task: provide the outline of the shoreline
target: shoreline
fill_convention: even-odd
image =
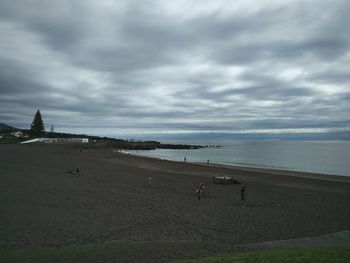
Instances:
[[[217,163],[210,163],[208,164],[204,162],[192,162],[186,161],[188,162],[167,159],[165,158],[150,156],[133,154],[129,152],[125,151],[112,151],[114,152],[134,157],[170,162],[196,165],[205,167],[222,168],[232,170],[234,171],[251,172],[281,176],[285,176],[302,178],[319,180],[339,182],[350,183],[350,176],[331,174],[326,174],[309,172],[289,170],[269,168],[251,167]]]

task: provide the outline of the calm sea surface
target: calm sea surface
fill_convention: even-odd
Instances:
[[[219,141],[217,142],[192,142],[187,144],[195,144],[216,146],[218,144],[221,148],[211,147],[194,150],[175,150],[161,149],[146,151],[127,151],[133,154],[154,157],[171,160],[183,161],[185,156],[188,162],[206,162],[208,159],[212,163],[252,167],[269,168],[309,172],[338,175],[350,176],[350,141],[258,141]]]

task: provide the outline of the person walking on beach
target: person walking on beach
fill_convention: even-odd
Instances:
[[[204,188],[204,184],[205,183],[201,182],[200,183],[198,186],[198,187],[203,193],[205,186]]]
[[[150,175],[148,178],[148,185],[151,185],[152,177]]]
[[[244,202],[245,200],[245,196],[246,186],[245,185],[241,188],[240,192],[241,196],[241,201]]]
[[[196,190],[198,198],[198,201],[200,201],[200,199],[201,199],[204,188],[204,186],[203,182],[199,182],[201,183],[197,186],[197,190]]]
[[[197,192],[198,200],[199,202],[201,199],[202,193],[202,189],[198,186],[196,192]]]

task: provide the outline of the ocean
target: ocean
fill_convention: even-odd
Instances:
[[[131,154],[153,157],[170,160],[183,161],[185,157],[188,162],[207,162],[220,164],[250,167],[278,169],[296,171],[336,175],[350,176],[350,141],[217,141],[215,142],[186,142],[186,144],[203,145],[208,145],[209,147],[191,150],[181,150],[159,149],[146,151],[142,150],[132,151],[127,151]]]

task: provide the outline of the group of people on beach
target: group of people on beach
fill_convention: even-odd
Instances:
[[[196,188],[196,192],[198,200],[199,201],[201,200],[203,192],[205,187],[203,182],[201,181]],[[246,187],[245,185],[241,188],[240,193],[241,197],[241,201],[244,202],[246,200],[245,195]],[[152,179],[152,177],[150,176],[148,176],[148,185],[151,185]]]
[[[81,174],[81,172],[79,168],[75,169],[77,170],[70,170],[66,173],[77,175]]]
[[[200,201],[205,187],[203,182],[200,182],[196,189],[197,197],[198,197],[198,201]],[[240,191],[241,198],[241,202],[245,202],[246,198],[245,197],[246,187],[244,184]]]

